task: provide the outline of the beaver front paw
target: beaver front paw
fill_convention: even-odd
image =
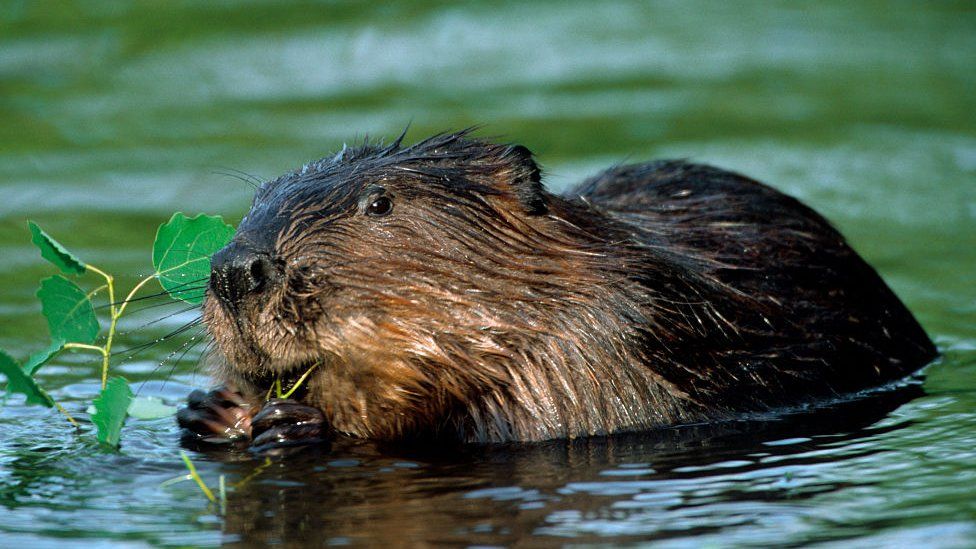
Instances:
[[[225,387],[221,387],[208,392],[194,390],[188,397],[187,407],[180,409],[177,414],[178,423],[183,430],[184,442],[218,444],[243,443],[251,439],[252,427],[252,418],[258,409],[238,393]]]
[[[189,395],[187,406],[177,412],[177,420],[183,431],[183,443],[190,446],[232,444],[240,447],[249,446],[252,451],[261,452],[275,448],[322,443],[329,440],[331,432],[321,410],[289,399],[272,399],[261,405],[255,405],[233,390],[223,387],[207,392],[196,390]]]
[[[250,424],[253,450],[258,451],[286,446],[313,444],[326,442],[330,437],[330,431],[323,412],[317,408],[304,405],[294,400],[286,399],[272,399],[265,403],[262,409],[251,419]]]

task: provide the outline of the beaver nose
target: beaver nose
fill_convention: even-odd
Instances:
[[[211,269],[210,286],[213,293],[226,304],[232,306],[238,305],[246,296],[264,291],[278,276],[277,267],[269,255],[257,252],[235,243],[232,243],[213,255],[211,259]]]

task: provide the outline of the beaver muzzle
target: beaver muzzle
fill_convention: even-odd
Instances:
[[[224,306],[234,311],[239,310],[243,302],[247,299],[260,296],[267,293],[280,282],[283,277],[282,269],[275,263],[270,254],[255,249],[237,241],[232,242],[212,256],[211,263],[210,289]]]

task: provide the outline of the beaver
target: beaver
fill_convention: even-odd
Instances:
[[[602,435],[733,418],[834,398],[905,377],[936,357],[936,348],[912,315],[878,275],[824,218],[796,200],[746,176],[676,159],[615,166],[558,195],[546,190],[533,155],[525,146],[493,143],[464,131],[439,134],[407,147],[402,136],[389,144],[367,141],[261,185],[230,244],[212,256],[212,272],[204,304],[204,320],[216,345],[211,370],[223,386],[209,393],[195,392],[178,419],[190,439],[260,446],[308,442],[343,435],[391,441],[433,438],[469,442],[521,442]],[[275,384],[299,387],[290,398],[266,399]]]

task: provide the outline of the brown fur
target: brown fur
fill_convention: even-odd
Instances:
[[[278,376],[292,381],[317,362],[300,399],[320,409],[338,433],[386,439],[444,435],[468,441],[523,441],[613,433],[729,417],[842,394],[896,379],[916,370],[935,355],[932,344],[910,314],[875,273],[820,216],[793,199],[742,176],[704,166],[671,161],[613,168],[558,197],[545,191],[530,153],[522,147],[490,144],[461,133],[440,135],[410,147],[362,145],[263,185],[231,245],[217,255],[204,317],[217,344],[216,376],[258,399]],[[260,287],[245,292],[222,265],[251,266],[254,257],[265,258]],[[363,208],[380,193],[393,199],[394,209],[385,217],[366,216]]]

